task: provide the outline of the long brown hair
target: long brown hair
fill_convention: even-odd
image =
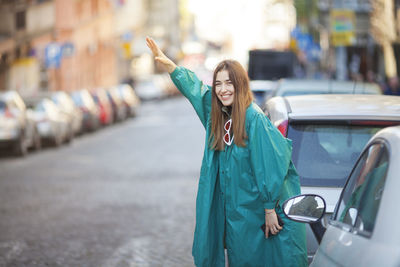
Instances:
[[[212,100],[211,121],[212,121],[210,138],[211,148],[217,150],[223,150],[225,145],[223,141],[223,135],[225,134],[224,125],[229,116],[222,110],[223,105],[218,98],[215,91],[215,85],[217,73],[223,70],[227,70],[229,74],[229,78],[234,86],[234,99],[231,107],[232,129],[233,129],[234,143],[238,146],[246,147],[245,139],[247,139],[247,135],[245,129],[245,124],[246,110],[253,100],[253,96],[249,86],[249,79],[247,73],[240,63],[234,60],[225,60],[220,62],[214,71],[212,87]]]

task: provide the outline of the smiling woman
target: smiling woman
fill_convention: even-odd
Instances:
[[[206,131],[205,147],[200,176],[196,205],[196,225],[192,252],[196,266],[212,266],[221,267],[225,266],[225,248],[230,266],[307,266],[304,226],[283,217],[281,202],[300,193],[299,178],[291,160],[291,141],[285,138],[281,134],[271,123],[259,107],[254,103],[247,74],[241,64],[234,60],[224,60],[215,68],[212,87],[203,84],[194,73],[182,67],[178,67],[168,58],[163,53],[151,38],[147,38],[147,43],[157,62],[170,74],[172,81],[193,106]],[[279,224],[278,217],[282,217],[283,224]]]

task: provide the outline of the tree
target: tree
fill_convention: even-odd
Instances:
[[[370,21],[371,23],[371,32],[375,40],[382,46],[384,55],[385,69],[386,76],[390,78],[397,76],[396,62],[392,45],[392,43],[398,39],[398,31],[396,31],[396,26],[394,12],[394,0],[371,0],[372,12]]]

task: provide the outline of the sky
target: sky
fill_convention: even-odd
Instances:
[[[196,27],[201,38],[221,43],[228,40],[232,41],[232,53],[234,57],[243,63],[247,58],[248,50],[254,48],[272,48],[276,39],[285,39],[288,35],[288,31],[279,27],[272,26],[276,20],[287,19],[292,20],[291,24],[294,25],[295,16],[290,17],[290,12],[281,7],[276,7],[272,11],[269,4],[273,0],[204,0],[200,1],[196,0],[188,0],[188,7],[195,17]]]

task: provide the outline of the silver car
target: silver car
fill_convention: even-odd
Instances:
[[[36,121],[39,133],[42,141],[47,142],[55,146],[58,146],[65,142],[70,141],[71,135],[68,116],[62,112],[54,102],[48,98],[31,98],[25,100],[28,106],[31,107],[32,113],[32,118]]]
[[[273,124],[287,137],[293,141],[293,151],[292,158],[300,177],[302,193],[321,194],[327,202],[327,217],[332,214],[346,180],[361,151],[370,138],[382,128],[400,124],[400,98],[395,96],[371,95],[305,95],[301,96],[275,97],[267,102],[265,111]],[[308,227],[307,232],[307,240],[309,261],[311,261],[318,246],[317,242],[312,231]]]
[[[121,84],[115,87],[117,88],[117,89],[121,99],[122,99],[128,111],[128,115],[132,117],[136,116],[137,110],[140,103],[140,100],[131,86],[127,84]]]
[[[52,93],[51,98],[61,111],[67,115],[69,120],[69,124],[72,131],[72,135],[75,135],[81,133],[82,129],[82,122],[83,118],[82,111],[76,106],[75,105],[72,99],[69,95],[69,94],[64,91],[57,91],[57,92]]]
[[[276,88],[278,82],[277,81],[267,80],[251,80],[250,83],[250,88],[253,94],[255,103],[261,107],[262,108],[264,108],[265,102],[265,100],[270,98],[273,95]]]
[[[342,191],[331,220],[327,226],[317,252],[311,265],[316,267],[345,266],[380,266],[391,267],[400,266],[400,229],[398,225],[398,209],[400,181],[399,177],[400,165],[400,126],[383,129],[373,136],[367,144],[357,162],[353,168]],[[285,214],[290,218],[297,221],[311,223],[315,227],[321,224],[317,221],[323,209],[323,201],[317,196],[299,196],[289,200],[283,204]]]
[[[28,118],[27,114],[27,110],[24,102],[18,92],[14,91],[6,91],[0,93],[0,147],[8,150],[6,151],[22,157],[28,153],[28,148],[31,147],[40,148],[40,144],[38,144],[37,135],[37,129],[35,123]]]
[[[81,90],[75,91],[71,93],[72,100],[73,100],[75,105],[81,110],[82,114],[82,123],[81,127],[84,132],[89,131],[94,131],[98,129],[100,125],[100,121],[99,114],[100,112],[98,107],[94,101],[90,93],[86,88]]]
[[[368,83],[348,81],[330,80],[294,79],[280,79],[272,96],[290,96],[294,95],[315,94],[382,94],[380,87],[374,83]]]

